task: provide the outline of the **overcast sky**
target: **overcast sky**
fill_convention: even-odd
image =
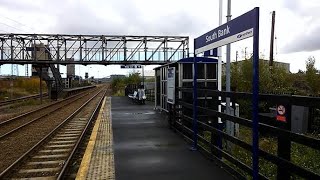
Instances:
[[[0,33],[43,33],[86,34],[125,35],[188,35],[192,44],[193,38],[197,37],[218,26],[218,6],[219,0],[163,0],[159,1],[153,0],[0,0]],[[232,0],[232,19],[252,9],[256,6],[260,6],[260,55],[268,57],[269,51],[271,16],[271,11],[276,10],[276,21],[275,34],[277,38],[275,42],[275,57],[277,61],[287,62],[291,64],[291,72],[297,72],[299,68],[305,70],[305,60],[310,56],[315,56],[317,69],[320,69],[320,33],[320,17],[320,0],[250,0]],[[93,75],[101,77],[116,73],[126,74],[126,70],[120,70],[118,66],[92,66],[92,68],[83,66],[80,70],[81,76],[86,71],[91,71]],[[235,60],[235,52],[238,51],[240,60],[244,57],[244,49],[247,47],[249,54],[252,50],[252,38],[232,44],[232,59]],[[226,16],[227,0],[224,0],[223,8],[224,16],[223,21],[226,22]],[[10,74],[10,68],[2,66],[1,71],[2,74]],[[24,75],[24,68],[21,66],[19,70],[20,75]],[[80,73],[78,68],[76,68],[76,73]],[[152,69],[151,66],[146,69]]]

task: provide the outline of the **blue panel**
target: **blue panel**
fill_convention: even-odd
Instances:
[[[218,57],[218,52],[217,48],[213,48],[215,49],[209,50],[204,52],[204,56],[207,57]]]
[[[199,63],[218,63],[218,60],[213,58],[199,57],[195,57],[195,61]],[[192,63],[194,62],[194,58],[192,57],[188,57],[190,58],[185,58],[178,61],[176,62],[179,63]]]
[[[193,144],[191,148],[193,150],[197,150],[198,144],[198,123],[197,125],[198,117],[198,107],[197,109],[198,103],[197,86],[197,80],[198,70],[197,61],[197,57],[193,57],[194,61],[193,62],[194,67],[193,78],[193,119],[192,123],[193,135]]]
[[[194,48],[197,49],[205,46],[212,43],[219,41],[228,37],[244,31],[253,28],[255,24],[255,17],[257,13],[258,8],[254,8],[254,9],[230,21],[206,33],[195,39],[195,43]],[[224,31],[225,29],[225,33],[220,33]]]
[[[252,113],[253,117],[252,128],[252,160],[253,178],[254,180],[259,179],[259,126],[259,114],[258,116],[259,110],[259,8],[255,8],[257,9],[255,17],[253,21],[254,25],[254,29],[253,48],[253,74],[252,89],[253,93],[252,100],[252,105],[253,109]]]

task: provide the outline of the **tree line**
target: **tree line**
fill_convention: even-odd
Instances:
[[[284,67],[275,65],[270,69],[268,61],[260,59],[259,64],[259,76],[260,80],[259,87],[261,93],[290,94],[303,95],[309,95],[318,96],[320,92],[320,79],[319,70],[315,66],[315,61],[316,61],[314,57],[310,57],[305,61],[306,71],[299,70],[298,73],[291,73],[287,71]],[[244,92],[251,92],[252,88],[252,76],[253,72],[252,65],[252,58],[250,58],[237,63],[237,62],[231,64],[231,87],[233,91]],[[223,80],[225,83],[225,76]]]

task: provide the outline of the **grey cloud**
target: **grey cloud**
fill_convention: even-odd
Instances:
[[[283,7],[287,9],[293,13],[301,17],[305,17],[304,18],[308,17],[310,19],[307,21],[311,22],[314,20],[318,19],[318,18],[320,15],[320,10],[319,12],[320,4],[319,2],[315,4],[310,5],[308,8],[305,8],[304,3],[308,4],[313,2],[309,2],[304,0],[283,0]]]
[[[1,0],[1,7],[3,7],[11,10],[28,11],[36,11],[40,9],[32,3],[28,3],[24,1],[19,1],[5,0]]]
[[[48,22],[50,27],[43,27],[46,33],[77,34],[95,34],[118,35],[184,35],[197,36],[205,32],[211,28],[206,26],[204,21],[196,17],[191,14],[178,8],[176,12],[168,15],[159,14],[159,17],[149,21],[145,17],[149,15],[140,10],[132,0],[126,0],[90,1],[90,5],[84,3],[89,1],[57,0],[53,1],[49,0],[43,1],[39,4],[33,5],[22,0],[10,1],[12,0],[2,0],[1,5],[12,11],[17,11],[21,13],[38,13],[40,19],[42,14],[51,16],[56,20]],[[123,21],[110,20],[110,13],[106,12],[111,8]],[[106,14],[107,17],[101,16],[101,14]],[[152,8],[157,8],[156,5]]]
[[[185,12],[179,12],[155,19],[150,22],[145,20],[145,19],[139,10],[131,3],[119,3],[112,6],[121,18],[124,19],[124,22],[115,22],[96,16],[95,12],[79,4],[71,8],[65,7],[64,8],[69,10],[59,11],[57,18],[57,23],[55,29],[57,33],[87,34],[95,34],[140,35],[188,35],[197,33],[201,33],[204,26],[202,21],[192,16]]]
[[[309,52],[311,51],[320,50],[320,35],[317,33],[320,32],[320,26],[318,26],[314,28],[308,34],[304,34],[300,36],[297,37],[293,42],[289,42],[283,49],[283,52],[286,53],[300,52],[305,51]]]
[[[301,29],[300,34],[300,35],[295,38],[292,42],[288,42],[285,47],[281,48],[284,53],[302,52],[305,51],[311,51],[320,50],[320,36],[318,33],[320,30],[320,26],[316,25],[319,24],[318,18],[320,15],[319,6],[320,8],[320,3],[315,4],[311,7],[305,9],[302,3],[308,3],[307,1],[297,0],[283,0],[283,6],[304,20],[306,25],[309,25],[306,27],[296,27],[300,29]]]
[[[299,0],[283,0],[283,6],[288,9],[294,11],[300,11],[301,9],[300,3]]]

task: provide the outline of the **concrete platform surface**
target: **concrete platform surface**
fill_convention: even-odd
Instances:
[[[217,166],[212,162],[207,159],[198,152],[190,151],[189,146],[182,138],[169,129],[163,115],[153,110],[153,106],[150,102],[144,105],[133,104],[127,97],[111,97],[111,111],[114,142],[115,177],[118,180],[206,180],[221,179],[226,180],[234,178],[224,170]]]

